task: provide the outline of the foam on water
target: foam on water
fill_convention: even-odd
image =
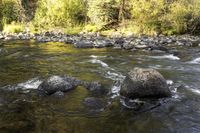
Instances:
[[[200,57],[197,58],[189,62],[191,64],[200,64]]]
[[[200,95],[200,90],[199,89],[195,89],[191,88],[189,89],[194,93],[198,95]]]
[[[150,56],[151,58],[160,59],[165,59],[176,60],[180,60],[180,58],[171,54],[170,55],[158,56]]]
[[[104,58],[108,56],[100,56],[92,55],[89,57],[94,58]]]
[[[117,81],[121,81],[126,77],[122,75],[117,73],[108,71],[106,74],[106,78],[113,79],[111,80]]]
[[[107,64],[104,62],[100,60],[93,58],[95,59],[91,59],[90,62],[94,64],[99,64],[103,67],[109,68],[107,67],[109,67],[108,64]]]
[[[192,87],[188,85],[183,86],[188,90],[195,94],[200,95],[200,89],[197,89]]]
[[[111,89],[111,90],[112,95],[111,98],[115,98],[115,97],[119,96],[120,86],[114,85]]]
[[[173,85],[175,83],[171,80],[168,80],[166,81],[168,85]]]

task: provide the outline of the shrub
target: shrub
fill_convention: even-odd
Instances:
[[[154,32],[159,32],[161,26],[163,15],[165,15],[166,11],[166,5],[164,1],[165,0],[147,0],[149,1],[143,0],[132,0],[132,16],[134,24],[134,25],[138,27],[140,33],[146,33],[148,34]]]
[[[9,24],[13,21],[17,21],[19,20],[18,15],[19,17],[18,13],[19,14],[17,6],[17,4],[16,0],[3,0],[2,3],[2,23],[3,25],[8,24]]]
[[[25,31],[25,26],[21,24],[18,24],[13,22],[12,24],[6,24],[4,27],[4,28],[3,32],[6,33],[19,33]]]
[[[102,24],[102,26],[113,21],[116,21],[118,18],[118,11],[117,2],[114,0],[103,0],[105,1],[99,0],[88,0],[88,12],[87,14],[89,18],[91,23],[99,26],[99,25],[101,26]]]
[[[133,19],[132,20],[134,24],[134,27],[137,27],[137,32],[141,33],[150,34],[161,33],[169,35],[170,34],[180,34],[188,32],[194,32],[198,31],[199,28],[200,30],[200,1],[198,0],[170,0],[172,1],[166,0],[147,0],[149,1],[141,0],[132,0],[132,15]]]
[[[85,2],[84,4],[83,0],[39,0],[37,6],[38,4],[38,8],[37,8],[34,20],[34,22],[36,25],[37,26],[43,27],[47,26],[52,27],[65,27],[72,26],[78,24],[83,23],[85,19],[86,13]]]

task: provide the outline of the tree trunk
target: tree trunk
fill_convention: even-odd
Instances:
[[[2,11],[2,0],[0,0],[0,31],[1,31],[3,27],[2,18],[3,18]]]
[[[119,17],[118,18],[119,22],[124,23],[125,18],[124,15],[125,4],[125,0],[121,0],[120,3],[119,13]]]

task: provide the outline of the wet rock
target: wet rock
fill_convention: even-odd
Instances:
[[[1,32],[0,34],[0,40],[5,38]]]
[[[124,45],[122,44],[125,42],[123,38],[116,38],[114,42],[116,44]]]
[[[64,40],[65,43],[68,44],[72,44],[74,41],[72,37],[65,37]]]
[[[134,46],[134,42],[128,42],[128,41],[124,43],[123,46],[124,49],[129,50],[135,48]]]
[[[11,40],[16,40],[20,39],[18,36],[14,35],[6,35],[4,39],[8,41]]]
[[[109,47],[113,46],[113,45],[112,41],[108,39],[103,38],[101,39],[96,39],[94,43],[94,47],[98,48]]]
[[[53,94],[51,95],[54,97],[59,98],[63,98],[65,96],[64,92],[60,91],[58,91]]]
[[[51,36],[52,34],[48,31],[43,34],[46,36]]]
[[[94,94],[96,95],[100,95],[105,94],[109,91],[103,87],[100,83],[96,82],[84,82],[83,86]]]
[[[153,52],[153,50],[157,50],[161,51],[168,52],[168,49],[166,47],[162,46],[158,46],[154,45],[155,46],[151,46],[150,48]]]
[[[156,98],[167,97],[171,95],[171,93],[169,89],[165,79],[164,78],[160,73],[153,69],[149,69],[135,68],[129,72],[121,86],[120,94],[125,97],[133,99],[138,98],[146,98],[144,97],[152,98]]]
[[[173,49],[169,50],[169,53],[174,55],[175,56],[179,56],[180,55],[180,51],[179,51],[176,49]]]
[[[83,104],[87,107],[91,109],[96,109],[94,110],[98,109],[102,109],[106,106],[106,102],[103,100],[99,98],[92,97],[88,97],[84,99]]]
[[[64,77],[56,76],[52,76],[50,77],[39,85],[38,90],[45,93],[45,94],[50,95],[54,93],[59,91],[64,92],[66,92],[73,89],[78,85],[74,83],[76,83],[72,78],[72,80],[68,78]]]
[[[200,40],[196,40],[191,42],[193,44],[191,45],[192,47],[196,47],[200,46]]]
[[[76,48],[93,48],[94,46],[93,42],[89,40],[82,40],[75,42],[74,45]]]

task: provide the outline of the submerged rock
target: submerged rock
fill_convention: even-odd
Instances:
[[[92,109],[101,109],[105,107],[106,106],[106,102],[103,100],[99,98],[92,97],[88,97],[84,99],[83,104],[89,108]]]
[[[129,72],[121,86],[120,94],[125,97],[132,99],[139,98],[156,98],[167,97],[171,95],[171,93],[166,82],[166,81],[162,75],[157,71],[153,69],[149,69],[135,68]]]
[[[96,95],[100,95],[105,94],[109,91],[103,87],[102,84],[101,84],[98,82],[85,82],[84,81],[83,86],[91,92]]]
[[[38,90],[45,93],[45,94],[49,95],[54,94],[54,93],[59,91],[64,92],[66,92],[75,88],[77,85],[74,80],[69,78],[57,76],[52,76],[50,77],[39,85]]]

